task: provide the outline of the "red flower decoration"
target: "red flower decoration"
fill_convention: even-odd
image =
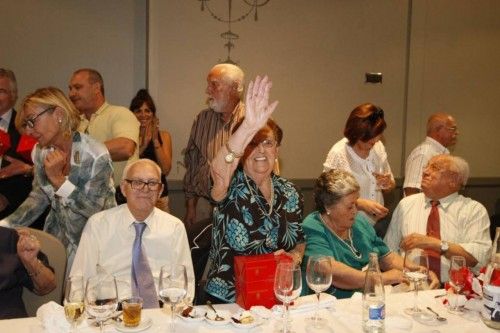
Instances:
[[[500,271],[499,269],[495,269],[494,271],[493,269],[492,275],[490,280],[490,284],[496,286],[500,286]],[[480,269],[480,273],[484,276],[486,272],[487,268],[487,266],[484,267]],[[481,284],[483,284],[483,282],[481,279]]]
[[[472,283],[474,276],[472,272],[466,267],[462,267],[460,270],[449,272],[453,275],[449,277],[454,279],[452,281],[458,281],[465,286],[459,291],[459,294],[465,295],[467,299],[474,298],[477,294],[473,291],[472,287]],[[448,292],[455,293],[455,289],[451,286],[449,282],[446,282],[444,287]]]

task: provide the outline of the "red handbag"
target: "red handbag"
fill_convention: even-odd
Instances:
[[[290,257],[286,255],[281,255],[277,256],[272,253],[270,254],[259,255],[237,256],[234,257],[235,286],[236,292],[236,303],[247,310],[254,305],[261,305],[269,308],[278,303],[274,294],[274,276],[278,262],[283,260],[292,261]]]
[[[11,146],[10,135],[9,137],[8,133],[2,130],[0,130],[0,156],[3,156]]]
[[[31,153],[37,141],[36,139],[28,135],[21,135],[18,145],[16,149],[16,152],[23,157],[26,161],[31,161],[32,163],[31,157]]]

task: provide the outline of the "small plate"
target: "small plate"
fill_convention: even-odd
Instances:
[[[182,315],[182,312],[177,314],[178,317],[187,322],[196,322],[203,321],[205,318],[206,311],[202,308],[198,307],[193,307],[192,311],[190,312],[189,316],[186,317]]]
[[[224,318],[224,320],[218,321],[209,318],[209,313],[208,311],[205,315],[205,320],[210,324],[216,326],[221,326],[226,325],[233,320],[230,319],[231,315],[232,314],[228,311],[222,310],[217,310],[217,313],[219,316]],[[210,313],[211,311],[213,315],[213,313],[211,310]]]
[[[140,324],[138,326],[134,327],[129,327],[125,326],[123,321],[119,322],[115,322],[115,327],[118,331],[125,332],[139,332],[147,329],[152,326],[153,322],[151,318],[147,317],[143,317]]]
[[[231,324],[236,327],[239,328],[247,329],[255,327],[262,324],[262,320],[260,318],[254,317],[254,320],[250,323],[238,323],[231,319]]]

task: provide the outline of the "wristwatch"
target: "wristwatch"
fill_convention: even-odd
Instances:
[[[441,241],[440,246],[440,254],[442,255],[448,251],[449,250],[449,246],[448,242],[444,241]]]
[[[229,164],[233,162],[236,158],[239,158],[243,156],[243,153],[237,153],[232,150],[229,146],[228,142],[226,142],[225,146],[228,152],[228,153],[225,157],[225,162]]]

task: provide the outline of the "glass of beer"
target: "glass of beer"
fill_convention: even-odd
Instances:
[[[143,300],[141,297],[131,297],[122,301],[123,319],[124,326],[129,327],[135,327],[139,325],[141,321],[141,315]]]

